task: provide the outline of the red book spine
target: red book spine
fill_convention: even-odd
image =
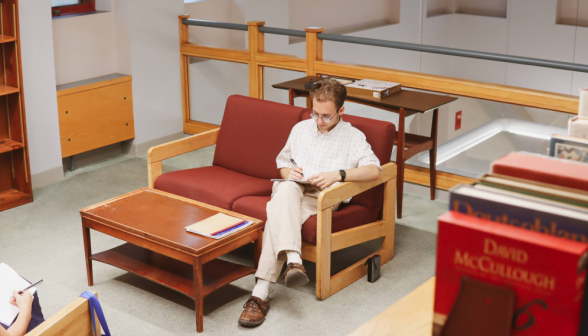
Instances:
[[[516,152],[507,155],[495,161],[492,166],[492,173],[499,174],[535,181],[552,184],[570,188],[588,191],[588,164],[538,155],[533,155]]]
[[[442,324],[449,313],[459,291],[460,279],[464,276],[497,285],[513,288],[516,294],[516,302],[513,331],[512,335],[523,336],[577,335],[579,328],[586,271],[578,272],[581,258],[588,250],[588,245],[514,227],[459,213],[449,212],[439,217],[435,300],[434,307],[436,324]]]

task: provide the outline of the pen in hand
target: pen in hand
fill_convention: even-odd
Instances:
[[[37,282],[33,284],[32,284],[24,289],[20,291],[18,291],[18,294],[21,294],[25,291],[37,285],[38,285],[43,282],[43,279],[42,279]],[[12,295],[10,299],[12,299],[15,297],[13,296]]]
[[[295,159],[290,159],[290,160],[294,166],[295,168],[299,168],[295,161],[293,160]],[[304,175],[301,171],[300,175],[304,177]]]

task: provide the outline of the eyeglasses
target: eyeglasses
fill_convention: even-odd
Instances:
[[[329,123],[334,117],[335,116],[329,117],[321,117],[316,113],[312,110],[308,112],[310,113],[310,115],[314,120],[318,120],[320,118],[324,121],[322,122]]]

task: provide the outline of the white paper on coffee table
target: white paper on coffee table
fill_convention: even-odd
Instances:
[[[19,276],[11,267],[4,263],[0,263],[0,322],[8,326],[12,324],[20,311],[18,307],[9,303],[10,298],[13,296],[13,290],[19,291],[29,286],[31,283]],[[33,296],[36,291],[36,287],[33,287],[28,290]]]

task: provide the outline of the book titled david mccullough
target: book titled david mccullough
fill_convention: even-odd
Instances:
[[[445,322],[459,291],[461,278],[465,276],[496,285],[512,288],[516,294],[516,305],[514,309],[512,335],[523,336],[529,335],[540,336],[577,336],[579,330],[586,273],[585,264],[588,245],[467,215],[451,211],[438,218],[437,262],[434,313],[435,329],[440,330]]]

